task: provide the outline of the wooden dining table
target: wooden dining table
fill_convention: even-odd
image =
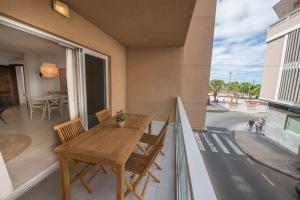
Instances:
[[[128,117],[123,128],[117,128],[115,119],[111,118],[92,128],[68,142],[56,148],[55,150],[58,154],[59,162],[60,166],[63,191],[63,199],[67,200],[71,200],[70,184],[68,160],[75,159],[79,161],[105,165],[113,167],[116,171],[117,183],[116,191],[117,195],[117,200],[124,200],[124,191],[125,189],[124,184],[125,164],[129,157],[133,152],[143,135],[146,128],[151,129],[151,124],[153,117],[152,115],[148,115],[128,114]]]

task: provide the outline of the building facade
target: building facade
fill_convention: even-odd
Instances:
[[[300,119],[299,115],[300,101],[300,7],[299,9],[300,1],[298,0],[282,0],[272,7],[279,18],[280,19],[269,27],[267,38],[267,47],[261,93],[261,99],[269,102],[268,122],[266,126],[266,136],[295,153],[299,153],[300,141]]]

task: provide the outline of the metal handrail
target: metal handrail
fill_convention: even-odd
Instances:
[[[203,159],[194,136],[192,129],[185,110],[182,102],[180,97],[177,97],[177,111],[176,115],[180,120],[180,124],[184,147],[187,165],[188,177],[190,188],[191,198],[195,200],[216,200],[217,198],[210,179]],[[181,173],[180,171],[175,173]],[[182,159],[181,162],[184,162]]]

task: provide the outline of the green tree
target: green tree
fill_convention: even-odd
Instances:
[[[253,87],[253,85],[251,83],[247,82],[243,82],[239,84],[239,92],[243,94],[248,94],[251,90]]]
[[[231,94],[231,102],[233,102],[233,98],[236,98],[236,102],[237,104],[239,93],[238,95],[239,89],[239,83],[237,82],[230,82],[226,84],[226,89],[229,94]]]
[[[219,80],[215,79],[216,80],[210,80],[209,85],[209,91],[213,93],[214,99],[215,102],[217,99],[217,94],[223,89],[225,84],[223,80]]]
[[[257,84],[252,86],[253,87],[250,92],[251,95],[255,95],[257,98],[260,94],[261,85],[260,84]]]

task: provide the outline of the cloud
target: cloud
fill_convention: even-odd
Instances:
[[[257,0],[218,0],[218,4],[217,8],[213,55],[212,62],[211,79],[222,79],[227,82],[229,78],[229,72],[232,72],[232,81],[240,81],[261,82],[261,80],[263,69],[264,56],[266,47],[265,42],[268,26],[277,20],[277,17],[272,8],[279,0],[269,0],[265,1]]]

